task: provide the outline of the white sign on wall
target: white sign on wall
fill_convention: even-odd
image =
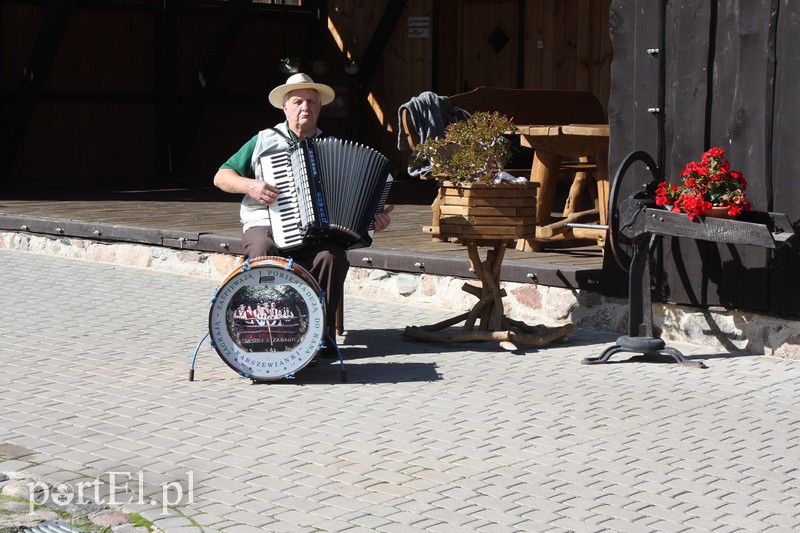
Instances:
[[[412,16],[408,18],[408,34],[409,38],[428,38],[430,35],[430,17],[426,16]]]

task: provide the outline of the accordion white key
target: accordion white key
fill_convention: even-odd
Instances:
[[[301,140],[286,152],[263,156],[260,160],[263,179],[278,188],[280,192],[276,202],[268,207],[274,241],[281,250],[287,251],[310,244],[331,240],[346,249],[371,246],[374,229],[373,222],[375,214],[383,210],[392,182],[387,158],[373,149],[361,144],[334,138]]]

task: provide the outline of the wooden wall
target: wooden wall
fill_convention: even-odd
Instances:
[[[397,151],[397,109],[424,90],[449,95],[478,85],[589,90],[607,103],[610,84],[611,49],[608,28],[609,0],[408,0],[370,79],[347,76],[342,70],[343,57],[365,58],[387,7],[398,0],[326,0],[320,6],[339,40],[329,31],[327,20],[316,21],[312,10],[292,17],[272,6],[252,5],[236,33],[213,91],[196,89],[201,67],[210,60],[228,2],[175,0],[76,1],[51,70],[10,173],[16,183],[154,183],[180,180],[205,187],[218,166],[255,131],[280,120],[281,114],[267,105],[266,92],[287,78],[277,70],[278,59],[288,55],[300,56],[308,72],[311,60],[321,54],[330,64],[331,72],[323,80],[355,99],[337,110],[323,110],[321,126],[330,133],[354,136],[382,151],[392,160],[396,176],[403,176],[407,154]],[[8,111],[42,25],[47,2],[10,0],[0,3],[0,87],[3,109]],[[499,28],[504,36],[490,45],[491,32]],[[193,139],[189,146],[180,146],[184,139]]]
[[[80,182],[113,177],[149,176],[153,171],[154,145],[152,136],[141,133],[154,131],[155,111],[153,104],[154,71],[151,67],[153,51],[153,18],[145,13],[111,12],[99,17],[97,12],[80,10],[73,15],[51,70],[41,99],[36,106],[13,172],[15,179],[60,182]],[[3,61],[2,67],[3,91],[14,90],[42,26],[46,6],[10,4],[2,8]]]
[[[608,101],[610,88],[610,73],[613,54],[609,32],[609,18],[610,0],[540,0],[526,4],[525,67],[524,88],[551,89],[569,89],[584,90],[595,94],[605,107]]]
[[[364,135],[395,162],[397,172],[404,172],[407,153],[397,153],[397,109],[413,97],[428,90],[444,95],[453,94],[484,85],[515,88],[588,90],[596,95],[605,106],[609,96],[612,52],[608,29],[610,0],[409,0],[397,26],[393,32],[371,88],[374,100],[363,115]],[[327,3],[339,7],[329,11],[334,23],[348,32],[345,40],[355,56],[362,56],[388,0],[364,1],[350,0]],[[509,41],[498,53],[487,41],[497,27],[507,34]],[[430,17],[429,37],[415,37],[421,28],[408,26],[417,17]]]
[[[756,211],[770,211],[787,214],[796,228],[800,219],[800,185],[796,178],[800,165],[800,152],[796,149],[800,127],[800,107],[796,96],[800,7],[797,3],[774,0],[738,0],[665,3],[665,45],[657,60],[645,51],[659,46],[659,12],[649,0],[614,0],[611,12],[611,31],[614,44],[614,61],[609,112],[611,127],[610,168],[614,168],[632,150],[647,150],[657,161],[662,158],[663,175],[670,184],[679,182],[678,174],[687,162],[698,160],[703,151],[715,145],[725,149],[733,169],[741,171],[749,181],[748,194]],[[800,314],[800,290],[794,278],[800,264],[797,242],[776,252],[753,246],[736,246],[684,239],[669,239],[664,242],[658,271],[662,276],[659,296],[670,302],[702,306],[715,305],[786,314]],[[659,126],[659,117],[647,109],[659,106],[659,66],[663,64],[663,131]],[[641,186],[648,175],[626,175],[627,193]]]
[[[309,12],[291,13],[254,4],[236,28],[228,48],[217,46],[224,31],[225,2],[162,1],[158,0],[121,1],[75,2],[43,89],[35,107],[20,150],[9,172],[15,183],[64,183],[126,187],[138,185],[156,186],[179,181],[208,186],[216,168],[257,131],[280,120],[282,114],[268,105],[268,90],[286,79],[278,69],[280,58],[291,55],[308,57],[307,43],[312,42],[315,21]],[[0,4],[0,65],[3,114],[13,106],[13,101],[47,15],[47,2],[10,1]],[[218,52],[223,54],[218,82],[203,77],[211,77]],[[183,147],[182,139],[193,140]]]

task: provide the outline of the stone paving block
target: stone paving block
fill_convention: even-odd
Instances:
[[[291,524],[283,524],[276,522],[271,523],[268,528],[264,528],[246,525],[244,524],[238,524],[232,521],[228,521],[225,523],[217,525],[220,529],[216,530],[218,531],[228,533],[256,533],[263,532],[265,529],[274,532],[287,532],[291,531]]]
[[[295,498],[307,500],[312,505],[330,498],[336,494],[322,488],[300,484],[295,484],[281,491],[279,497],[290,496]]]
[[[325,506],[318,506],[313,510],[309,512],[316,517],[321,517],[326,520],[328,519],[333,520],[338,523],[345,523],[350,517],[357,516],[364,514],[360,511],[353,511],[337,507]]]
[[[647,526],[659,531],[679,533],[680,532],[685,531],[685,527],[682,522],[677,522],[666,520],[660,519],[651,523]]]
[[[198,513],[206,513],[213,516],[217,516],[221,517],[225,520],[228,519],[224,516],[228,513],[234,509],[230,505],[218,502],[213,502],[199,498],[193,508]]]
[[[272,517],[267,516],[257,513],[244,510],[238,510],[230,513],[226,516],[227,519],[235,522],[263,528],[268,524],[273,521]]]
[[[249,500],[247,495],[230,492],[213,488],[202,495],[202,499],[212,502],[222,503],[233,507]]]
[[[770,514],[764,518],[763,521],[778,530],[787,531],[797,531],[800,527],[800,517],[794,517],[794,518],[779,514]]]
[[[211,513],[195,512],[190,515],[191,519],[197,523],[205,528],[212,527],[210,526],[217,527],[222,526],[226,519],[220,516]]]
[[[525,521],[521,523],[521,527],[528,530],[535,531],[546,531],[551,530],[550,524],[556,520],[562,518],[562,514],[540,509],[534,509],[524,512],[519,516]]]
[[[380,527],[378,530],[382,533],[424,533],[430,531],[435,531],[435,528],[431,528],[425,529],[411,526],[407,524],[399,523],[392,523]]]
[[[361,528],[365,531],[375,531],[381,527],[389,523],[385,518],[371,514],[367,514],[358,516],[348,519],[348,524],[353,524]]]
[[[285,509],[292,509],[301,511],[307,513],[313,513],[322,507],[332,507],[340,509],[346,512],[359,511],[366,507],[366,504],[358,503],[354,503],[350,505],[336,505],[336,503],[342,503],[343,499],[336,501],[329,501],[330,497],[326,498],[327,495],[321,495],[311,498],[300,497],[284,494],[275,498],[273,502],[276,506]]]
[[[669,501],[663,501],[658,504],[652,505],[641,511],[649,517],[656,518],[658,519],[660,523],[681,524],[686,517],[686,513],[675,505],[671,505]]]
[[[472,514],[476,518],[511,527],[521,523],[523,519],[514,511],[519,511],[520,507],[516,507],[513,511],[500,511],[496,509],[485,508]]]
[[[776,492],[770,499],[762,497],[752,505],[755,510],[762,510],[771,514],[776,515],[784,514],[793,519],[800,518],[800,498],[787,498],[785,493],[780,492]],[[794,512],[787,511],[794,508]]]
[[[281,522],[294,525],[296,528],[305,526],[309,524],[310,517],[309,514],[293,509],[285,509],[275,514],[274,518]]]
[[[370,504],[370,509],[376,508],[390,507],[394,510],[393,503],[396,499],[389,495],[371,491],[364,494],[359,499],[369,504]]]
[[[156,521],[157,525],[163,530],[168,531],[176,531],[180,530],[189,531],[202,531],[202,529],[194,525],[188,518],[182,517],[172,517],[170,518],[160,519]]]
[[[507,526],[500,524],[494,524],[478,525],[476,524],[472,527],[475,527],[475,531],[478,531],[482,533],[512,533],[520,530],[516,527]]]
[[[613,518],[598,524],[600,531],[612,531],[622,533],[640,533],[643,531],[652,531],[653,529],[640,523],[629,522],[629,521],[622,519],[617,519]]]
[[[578,533],[602,532],[605,528],[594,524],[588,524],[582,521],[566,517],[562,517],[552,522],[552,525],[563,531],[568,531]]]
[[[152,508],[148,510],[142,510],[138,512],[142,517],[153,522],[166,521],[164,520],[177,518],[181,520],[185,520],[185,518],[180,517],[176,511],[172,509],[164,509],[160,508]]]

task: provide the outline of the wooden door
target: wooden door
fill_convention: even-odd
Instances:
[[[464,2],[462,6],[463,11],[457,20],[458,50],[457,58],[458,64],[457,77],[459,81],[457,86],[459,91],[466,91],[482,85],[510,88],[517,88],[517,77],[519,30],[518,18],[519,2],[515,0],[477,0]]]

